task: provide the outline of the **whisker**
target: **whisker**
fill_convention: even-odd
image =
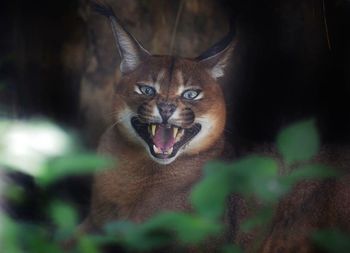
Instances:
[[[120,118],[109,127],[108,130],[112,129],[113,128],[117,125],[128,119],[133,113],[129,113]]]
[[[229,130],[225,128],[224,127],[224,131],[228,133],[233,134],[233,131]]]
[[[114,118],[117,114],[119,112],[115,111],[112,111],[114,112],[110,112],[105,115],[109,118]]]

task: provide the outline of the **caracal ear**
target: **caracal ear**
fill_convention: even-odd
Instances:
[[[95,0],[91,0],[91,4],[93,9],[97,12],[105,16],[109,19],[118,50],[121,57],[120,69],[123,74],[134,71],[137,67],[146,57],[150,56],[150,53],[126,30],[117,17],[114,13],[113,9],[107,4],[103,1]]]
[[[224,76],[224,70],[230,59],[237,43],[237,40],[235,36],[235,32],[232,26],[230,26],[230,30],[228,34],[221,40],[215,44],[206,51],[196,58],[195,58],[199,63],[199,64],[203,66],[215,80],[223,76]]]

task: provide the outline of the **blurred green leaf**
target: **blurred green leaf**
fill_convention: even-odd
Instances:
[[[17,203],[21,203],[23,200],[25,193],[25,191],[23,187],[16,184],[10,184],[12,185],[7,184],[5,188],[3,194],[5,198],[11,202]],[[0,197],[1,199],[1,194]]]
[[[110,159],[105,158],[95,154],[76,154],[69,156],[62,156],[64,157],[50,159],[46,164],[45,168],[40,176],[36,178],[40,185],[47,185],[52,183],[64,177],[74,175],[78,175],[95,172],[98,169],[105,169],[112,165],[114,161]]]
[[[231,169],[231,175],[233,188],[234,192],[240,193],[248,197],[255,196],[264,201],[274,201],[280,196],[279,191],[279,186],[277,181],[278,171],[278,167],[276,161],[272,158],[254,155],[251,155],[238,161],[234,163]]]
[[[273,210],[271,206],[267,207],[265,207],[258,210],[254,216],[249,218],[245,220],[241,223],[240,228],[243,232],[249,232],[257,227],[261,227],[271,220],[273,214]]]
[[[288,190],[296,184],[304,180],[321,179],[329,178],[338,176],[339,174],[338,172],[331,168],[325,165],[319,164],[308,164],[300,166],[299,166],[290,173],[287,175],[281,177],[280,180],[281,184]]]
[[[169,244],[174,242],[174,236],[183,245],[194,245],[201,242],[208,237],[217,235],[222,229],[221,225],[199,216],[184,213],[168,212],[167,213],[163,213],[156,216],[142,224],[136,224],[124,221],[111,223],[107,225],[105,229],[108,235],[116,235],[118,242],[125,245],[129,248],[136,249],[141,251],[155,249]]]
[[[215,162],[207,164],[203,180],[195,186],[191,194],[191,203],[197,212],[204,217],[215,219],[222,215],[226,207],[227,197],[234,192],[242,194],[249,197],[254,195],[264,201],[276,201],[280,194],[281,187],[277,179],[277,173],[278,169],[276,161],[270,158],[252,155],[230,164]]]
[[[82,234],[77,237],[77,242],[75,246],[75,249],[71,249],[74,251],[72,252],[87,253],[95,253],[104,252],[103,249],[104,246],[109,246],[115,244],[117,240],[113,235],[113,237],[108,235],[102,234]]]
[[[7,217],[1,217],[2,224],[0,238],[1,252],[21,253],[25,252],[46,253],[48,252],[53,253],[61,253],[59,246],[50,240],[50,233],[48,232],[48,228],[42,225],[36,224],[25,223],[17,222]]]
[[[65,203],[59,201],[55,201],[51,204],[50,211],[50,215],[54,223],[60,228],[74,228],[77,224],[78,217],[76,212],[74,208],[71,206]]]
[[[218,224],[206,218],[200,216],[184,213],[168,212],[155,217],[144,225],[146,229],[152,228],[163,227],[163,229],[169,229],[169,233],[173,231],[176,233],[176,237],[184,244],[189,244],[193,245],[201,242],[207,237],[216,235],[221,231],[222,227]]]
[[[72,235],[75,230],[78,223],[78,216],[76,210],[71,206],[65,203],[59,201],[55,201],[51,204],[50,209],[50,216],[53,222],[57,227],[56,235],[56,239],[60,241],[67,239],[68,237]]]
[[[350,235],[344,233],[337,230],[321,230],[316,232],[315,232],[312,237],[312,238],[316,245],[317,245],[326,252],[333,253],[346,253],[350,252]]]
[[[51,240],[50,235],[48,232],[48,228],[44,226],[42,226],[38,224],[22,224],[18,226],[22,227],[21,228],[21,232],[18,236],[21,238],[21,242],[23,245],[24,252],[29,252],[44,253],[48,252],[57,253],[61,253],[61,250],[58,245]]]
[[[215,163],[210,163],[205,166],[205,171],[204,178],[201,182],[194,186],[190,196],[191,202],[193,206],[198,213],[204,217],[213,218],[218,218],[223,214],[225,207],[226,200],[232,189],[231,184],[231,179],[229,175],[230,173],[228,165],[224,165],[223,163],[213,162]]]
[[[104,230],[108,235],[113,234],[111,235],[116,235],[125,233],[131,233],[137,229],[137,224],[134,223],[130,221],[121,220],[123,221],[113,221],[109,222],[104,226]]]
[[[84,253],[99,253],[100,251],[98,246],[99,244],[94,240],[93,240],[88,236],[83,236],[79,238],[78,246],[79,252]]]
[[[289,174],[289,178],[295,181],[305,180],[312,179],[322,179],[326,178],[335,177],[339,175],[339,172],[338,172],[330,167],[325,165],[319,164],[305,164],[307,165],[298,166],[298,168],[294,170]]]
[[[283,156],[287,164],[290,164],[297,161],[303,161],[311,159],[315,155],[316,155],[319,149],[319,138],[317,130],[315,124],[314,120],[306,120],[308,121],[299,122],[292,125],[281,131],[278,136],[277,141],[277,146],[279,151]]]
[[[18,253],[22,253],[21,247],[20,246],[20,240],[21,240],[18,235],[20,234],[21,229],[16,224],[13,220],[0,213],[0,219],[1,223],[0,232],[0,241],[1,249],[4,252]]]
[[[160,230],[166,225],[160,223],[159,226],[147,227],[143,224],[136,224],[132,222],[128,221],[116,221],[108,223],[105,227],[105,230],[108,236],[113,237],[118,244],[124,245],[124,247],[135,250],[145,251],[163,246],[171,242],[171,236],[163,231]],[[147,222],[151,222],[154,218],[153,218]]]

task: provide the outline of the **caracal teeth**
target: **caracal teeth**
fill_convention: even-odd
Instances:
[[[174,139],[177,135],[179,129],[177,127],[173,127],[173,137]]]
[[[157,146],[153,145],[153,149],[156,154],[163,153],[161,151]]]
[[[181,129],[178,133],[176,137],[176,142],[180,141],[180,140],[184,134],[184,129]]]
[[[168,153],[169,155],[172,154],[173,150],[173,147],[171,148],[167,151],[167,155]]]
[[[156,125],[152,124],[151,125],[151,130],[152,136],[155,136],[156,129]]]

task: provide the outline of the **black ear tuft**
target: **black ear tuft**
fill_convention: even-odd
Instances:
[[[229,25],[229,31],[226,35],[226,36],[212,46],[211,47],[196,58],[194,58],[198,61],[200,61],[211,57],[219,53],[228,47],[233,40],[234,40],[236,35],[235,20],[234,18],[231,18]]]
[[[127,31],[118,18],[115,14],[112,8],[106,3],[102,0],[91,0],[91,5],[92,9],[104,16],[107,17],[110,23],[115,40],[121,59],[120,69],[123,74],[134,71],[143,60],[150,55],[146,49]]]
[[[107,17],[114,16],[115,16],[114,12],[110,5],[109,5],[103,1],[95,0],[91,0],[90,3],[92,10],[93,10],[98,13],[102,15]]]
[[[230,60],[234,49],[237,42],[236,35],[236,30],[234,29],[233,20],[230,23],[230,29],[227,35],[222,39],[207,50],[195,59],[206,69],[213,79],[218,79],[224,75],[224,70],[226,66]]]

